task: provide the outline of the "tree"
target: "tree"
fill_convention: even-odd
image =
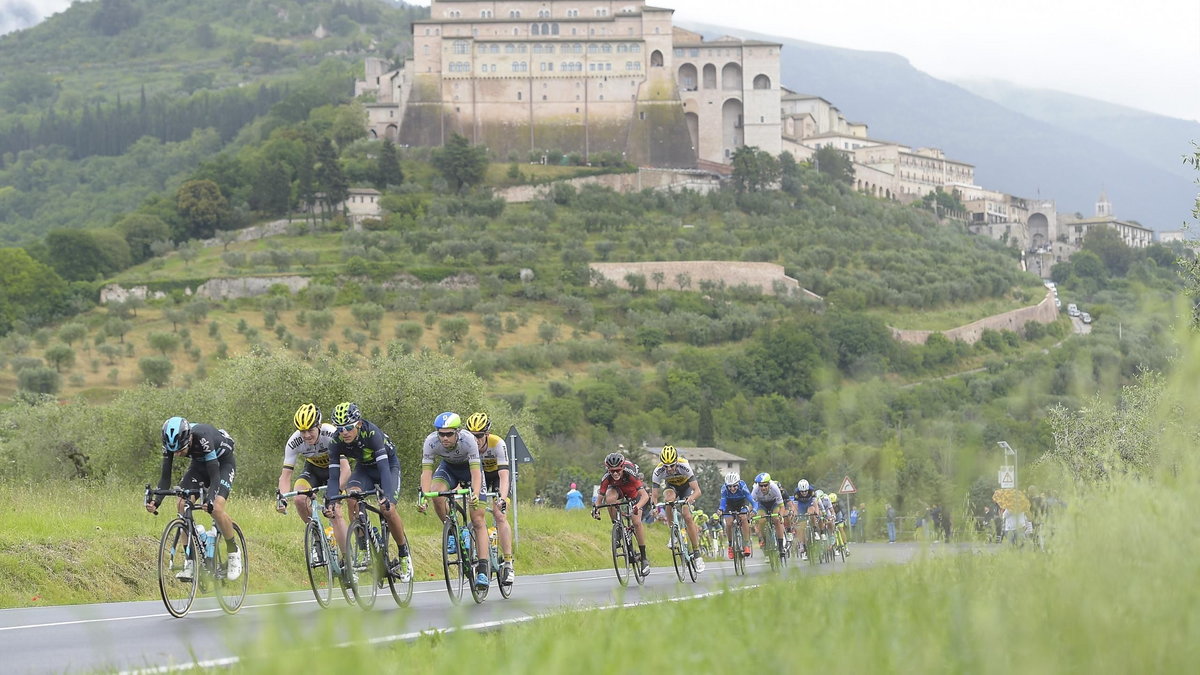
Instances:
[[[141,12],[131,0],[101,0],[89,22],[90,27],[105,36],[114,36],[126,30],[135,26],[140,22]]]
[[[103,253],[91,232],[75,229],[56,229],[46,235],[45,244],[52,253],[50,263],[61,277],[69,281],[91,281],[106,273]]]
[[[19,320],[27,324],[37,324],[47,321],[60,311],[67,300],[67,284],[52,268],[32,258],[23,248],[0,248],[0,335],[9,332]]]
[[[390,186],[398,186],[404,183],[404,175],[398,160],[395,145],[390,139],[385,139],[380,147],[374,179],[374,183],[377,189],[384,191]]]
[[[195,239],[205,239],[213,237],[217,229],[224,229],[224,225],[230,220],[231,212],[228,202],[214,181],[206,179],[185,181],[176,192],[176,207],[183,221],[184,232],[176,233],[176,240]]]
[[[154,349],[161,352],[165,358],[170,353],[176,351],[180,345],[180,337],[176,334],[172,332],[151,332],[147,337],[148,344]]]
[[[1111,275],[1121,277],[1125,276],[1137,256],[1134,250],[1123,241],[1120,235],[1115,229],[1107,227],[1094,227],[1089,229],[1083,240],[1082,249],[1097,254]]]
[[[779,161],[768,152],[753,146],[741,146],[733,153],[732,160],[734,184],[738,192],[754,192],[767,189],[779,180],[781,171]]]
[[[86,338],[88,332],[86,326],[77,322],[73,322],[63,325],[58,332],[58,336],[67,346],[71,346],[75,342]]]
[[[44,353],[44,357],[48,363],[54,366],[57,372],[61,372],[64,367],[69,368],[74,365],[75,359],[75,351],[65,344],[59,343],[46,349]]]
[[[464,317],[450,317],[442,320],[439,324],[439,328],[442,335],[446,340],[452,343],[458,343],[468,334],[470,325],[468,320]]]
[[[164,386],[169,382],[173,369],[173,365],[170,359],[163,357],[156,357],[144,357],[139,360],[139,368],[146,382],[160,388]]]
[[[318,189],[322,191],[324,195],[322,200],[328,213],[332,213],[336,207],[344,203],[349,198],[349,183],[339,161],[337,152],[331,140],[324,138],[318,147],[316,155],[315,176]]]
[[[171,236],[170,228],[162,219],[154,215],[145,213],[132,213],[118,221],[116,227],[123,235],[129,247],[132,262],[136,264],[151,258],[154,254],[151,248],[152,242],[169,240]]]
[[[364,329],[369,328],[371,322],[380,320],[383,316],[384,310],[382,306],[375,303],[363,303],[351,305],[351,313],[355,320],[362,324]]]
[[[819,172],[828,176],[837,181],[853,185],[855,174],[852,161],[846,154],[832,146],[826,145],[817,150],[814,156],[814,164]]]
[[[539,324],[538,331],[538,337],[546,345],[550,344],[558,337],[558,327],[556,324],[546,321],[544,321]]]
[[[54,369],[43,366],[22,369],[18,374],[18,388],[23,391],[44,394],[55,394],[60,390],[62,379],[60,374]]]
[[[487,165],[486,149],[482,146],[472,146],[466,137],[455,132],[442,148],[435,149],[432,156],[432,164],[442,175],[453,190],[457,192],[481,182],[485,173]]]

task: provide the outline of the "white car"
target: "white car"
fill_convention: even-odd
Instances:
[[[1067,309],[1068,316],[1075,317],[1080,316],[1080,312],[1077,307],[1076,303],[1069,303]]]
[[[1084,324],[1088,324],[1092,323],[1092,318],[1090,314],[1086,312],[1081,312],[1080,317]]]

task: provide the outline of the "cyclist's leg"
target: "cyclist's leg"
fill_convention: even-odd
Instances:
[[[512,556],[512,544],[511,527],[508,522],[506,512],[501,510],[500,506],[501,500],[496,498],[491,505],[493,520],[495,526],[501,555],[504,560],[511,560]]]
[[[301,472],[292,485],[292,491],[303,491],[327,483],[327,473],[324,481],[318,478],[314,467],[306,460]],[[293,499],[297,514],[306,525],[312,516],[312,501],[306,494],[297,494]]]
[[[682,513],[685,523],[688,537],[691,548],[694,552],[699,552],[699,531],[692,515],[692,510],[690,506],[683,506]],[[693,490],[690,483],[680,488],[678,492],[680,499],[687,499]]]
[[[450,475],[444,462],[442,462],[437,468],[432,477],[431,486],[431,491],[444,492],[450,490],[452,485],[458,484]],[[435,497],[433,500],[434,510],[440,520],[444,522],[448,518],[450,506],[448,498],[443,497]]]
[[[233,484],[236,467],[232,452],[229,452],[219,460],[218,479],[218,486],[207,486],[210,490],[214,491],[212,516],[225,539],[230,552],[238,551],[238,544],[234,529],[232,520],[227,510],[227,503]]]
[[[663,502],[668,505],[664,507],[664,513],[668,524],[673,523],[673,507],[669,504],[677,499],[675,488],[670,487],[666,487],[663,492]]]

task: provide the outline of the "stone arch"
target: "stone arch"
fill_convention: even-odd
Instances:
[[[708,63],[703,68],[703,89],[716,89],[717,85],[716,68],[714,64]]]
[[[684,63],[679,68],[677,78],[679,86],[683,91],[694,91],[698,88],[697,71],[695,65],[688,63]]]
[[[743,105],[741,100],[736,98],[729,98],[722,105],[722,138],[725,157],[731,156],[733,151],[744,144],[743,123]]]
[[[761,90],[771,89],[771,80],[766,74],[758,74],[753,81],[753,89]]]
[[[663,55],[661,51],[656,49],[651,53],[650,58],[650,67],[664,67],[664,59]]]
[[[742,90],[742,70],[740,64],[729,62],[722,68],[721,79],[721,88],[724,90]]]
[[[1049,220],[1046,215],[1040,212],[1030,214],[1027,224],[1027,228],[1030,238],[1030,247],[1034,249],[1048,244],[1052,241],[1049,229]]]

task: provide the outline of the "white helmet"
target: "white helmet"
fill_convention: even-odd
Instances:
[[[724,475],[724,482],[726,486],[733,486],[737,484],[740,480],[739,474],[731,472]]]
[[[805,492],[811,489],[809,482],[805,479],[801,479],[797,485],[797,491]]]
[[[818,499],[824,497],[825,493],[821,490],[817,489],[815,494]]]

